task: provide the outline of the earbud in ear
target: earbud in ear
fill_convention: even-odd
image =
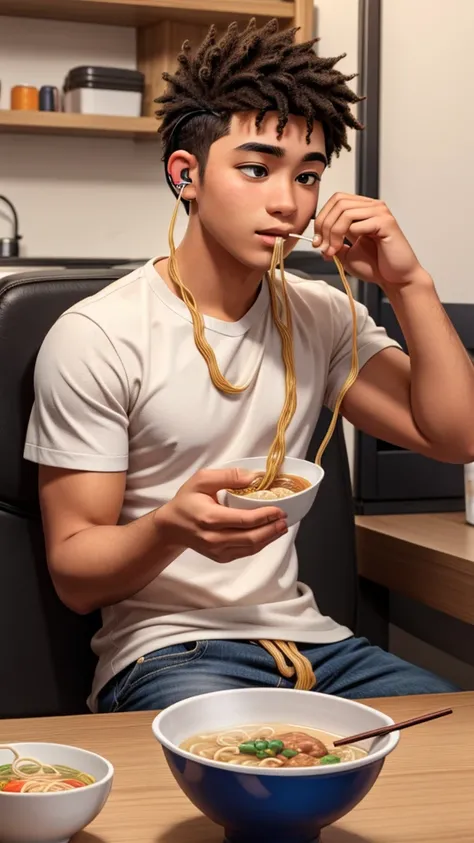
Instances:
[[[192,184],[192,180],[190,179],[189,172],[189,168],[184,168],[180,174],[181,181],[175,185],[176,189],[180,191],[187,185]]]

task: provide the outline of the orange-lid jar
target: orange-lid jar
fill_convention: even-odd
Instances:
[[[27,85],[16,85],[11,90],[11,110],[39,110],[39,92],[36,87]]]

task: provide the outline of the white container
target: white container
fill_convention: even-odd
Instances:
[[[474,463],[469,463],[464,466],[465,503],[465,514],[467,523],[474,526]]]
[[[142,102],[142,92],[89,88],[77,88],[63,93],[63,108],[65,112],[70,113],[92,114],[113,116],[136,117],[141,116]]]
[[[299,476],[307,480],[311,485],[306,489],[298,493],[274,500],[260,500],[234,494],[226,490],[220,490],[217,495],[218,502],[232,508],[250,510],[268,507],[276,507],[287,514],[287,527],[293,526],[303,519],[310,509],[314,501],[324,476],[324,469],[312,462],[296,458],[286,457],[282,465],[281,473]],[[264,472],[266,468],[266,457],[236,459],[218,466],[221,469],[236,467],[253,472]]]
[[[7,843],[67,843],[77,833],[90,823],[99,814],[108,798],[112,785],[114,770],[111,764],[104,758],[92,752],[76,747],[45,742],[23,743],[13,743],[20,755],[37,758],[45,763],[67,765],[93,776],[97,780],[94,784],[68,791],[45,793],[16,793],[0,792],[0,841]],[[0,765],[11,763],[12,755],[8,750],[0,750]]]

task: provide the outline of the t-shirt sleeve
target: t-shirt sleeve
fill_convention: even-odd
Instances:
[[[352,350],[352,317],[349,300],[346,294],[331,287],[332,333],[333,341],[324,402],[329,409],[334,409],[337,398],[350,371]],[[369,314],[367,308],[359,302],[356,302],[357,324],[357,340],[359,363],[360,369],[367,363],[369,359],[382,350],[389,347],[401,348],[399,344],[388,336],[384,328],[377,325]]]
[[[29,422],[23,456],[33,462],[70,469],[101,472],[126,470],[128,466],[128,417],[129,393],[127,377],[123,364],[113,344],[101,327],[87,316],[76,312],[69,312],[61,317],[49,331],[40,349],[35,366],[34,383],[35,399]]]

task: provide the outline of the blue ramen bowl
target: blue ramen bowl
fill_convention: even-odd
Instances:
[[[324,731],[333,735],[346,736],[393,724],[393,720],[377,710],[356,702],[319,693],[282,689],[244,689],[214,692],[186,699],[167,708],[154,719],[152,727],[155,737],[162,745],[167,762],[180,788],[197,808],[210,819],[224,828],[226,843],[318,843],[321,829],[335,822],[355,807],[370,791],[382,769],[385,758],[398,744],[399,732],[355,744],[369,753],[358,760],[325,766],[284,768],[242,767],[197,756],[180,748],[180,744],[193,736],[255,724],[282,723],[302,731],[306,727]]]

